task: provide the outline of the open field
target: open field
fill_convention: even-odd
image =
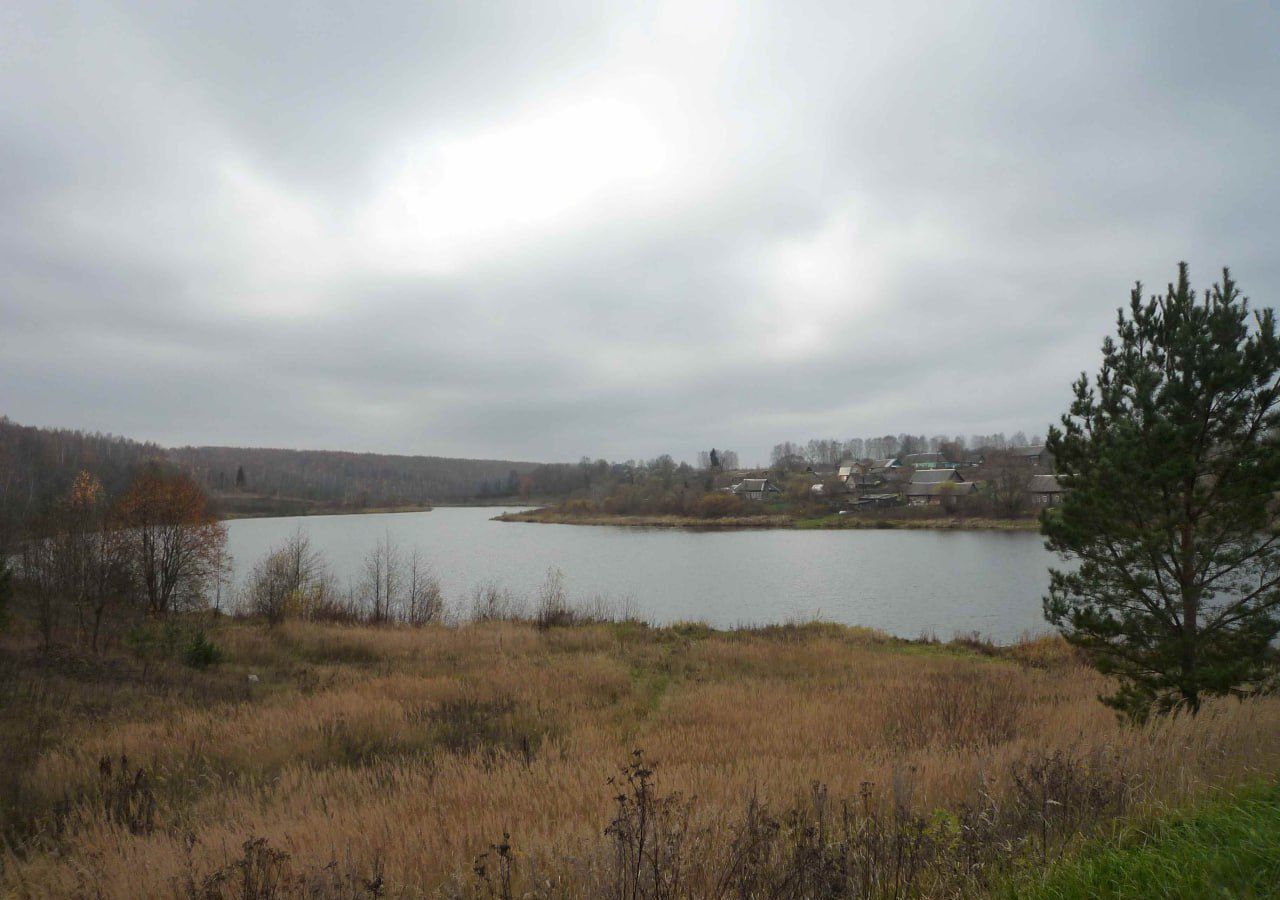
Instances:
[[[1117,818],[1192,803],[1230,787],[1280,775],[1280,698],[1210,703],[1203,714],[1127,728],[1095,699],[1105,683],[1053,638],[998,649],[973,640],[944,645],[898,641],[864,630],[815,623],[719,633],[698,625],[655,629],[631,622],[544,629],[513,621],[415,629],[290,623],[275,629],[223,620],[204,624],[223,661],[197,670],[159,651],[41,657],[21,628],[4,642],[0,736],[4,740],[2,893],[19,897],[476,896],[531,896],[636,896],[945,896],[982,890],[997,872],[1051,862],[1077,839]],[[866,892],[835,893],[837,883]]]
[[[506,522],[635,527],[686,528],[703,529],[738,528],[857,529],[961,529],[1034,531],[1039,529],[1039,520],[1033,517],[1013,519],[951,516],[866,515],[829,515],[809,518],[783,513],[708,518],[676,515],[626,515],[565,513],[555,508],[540,508],[532,510],[506,513],[494,518]]]

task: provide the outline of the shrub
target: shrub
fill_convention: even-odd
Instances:
[[[162,623],[152,622],[144,622],[127,632],[124,638],[124,643],[137,658],[148,662],[159,659],[170,659],[174,657],[181,642],[182,634],[177,622],[170,620]]]
[[[474,622],[497,621],[528,621],[527,613],[522,603],[514,597],[508,589],[499,587],[493,583],[477,586],[472,590],[470,609],[470,619]]]
[[[545,629],[557,626],[566,626],[574,624],[578,617],[569,605],[563,571],[553,567],[548,570],[546,578],[539,591],[535,622],[539,628]]]
[[[318,623],[352,625],[364,622],[368,617],[353,596],[340,596],[335,592],[326,592],[311,605],[308,612],[309,620]]]
[[[183,661],[187,666],[198,669],[202,669],[219,663],[222,659],[222,652],[205,634],[202,630],[197,629],[191,633],[183,649]]]
[[[599,512],[599,505],[594,501],[587,498],[577,498],[566,501],[561,508],[568,515],[582,516],[591,515]]]
[[[376,863],[368,877],[348,861],[341,865],[336,859],[323,866],[296,865],[290,854],[272,846],[265,838],[251,837],[242,844],[240,856],[212,872],[201,874],[190,868],[175,895],[187,900],[283,900],[287,898],[343,898],[354,900],[385,897],[384,876]],[[194,840],[189,840],[188,851],[194,844]]]
[[[144,768],[131,768],[127,756],[121,755],[118,762],[109,756],[103,756],[99,762],[98,800],[104,819],[112,824],[127,828],[132,835],[150,835],[155,829],[156,801]]]
[[[288,618],[310,619],[315,606],[326,601],[333,590],[323,559],[312,547],[308,537],[300,528],[280,546],[274,548],[255,564],[246,591],[246,599],[252,612],[264,618],[271,625],[279,624]]]
[[[693,514],[702,518],[718,518],[738,515],[743,512],[741,499],[734,495],[724,492],[710,492],[699,497],[693,506]]]

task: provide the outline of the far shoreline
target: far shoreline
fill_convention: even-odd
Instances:
[[[912,518],[864,518],[853,515],[824,517],[814,519],[798,518],[785,514],[768,514],[704,519],[695,517],[671,515],[567,515],[545,507],[521,512],[509,512],[492,518],[495,522],[674,529],[679,530],[742,530],[761,529],[784,530],[960,530],[1038,532],[1039,518],[1005,519],[980,517]]]
[[[253,519],[292,518],[305,518],[329,516],[414,513],[433,511],[437,506],[418,506],[373,507],[365,508],[333,508],[313,509],[302,511],[273,510],[253,511],[230,511],[220,515],[221,521],[233,521]]]

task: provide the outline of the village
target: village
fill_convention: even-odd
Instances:
[[[765,503],[801,499],[797,494],[806,490],[810,499],[836,507],[840,513],[900,507],[937,507],[939,511],[954,514],[977,510],[1012,518],[1027,515],[1059,503],[1066,490],[1062,478],[1054,473],[1052,456],[1043,444],[998,449],[919,452],[877,459],[845,460],[836,467],[792,464],[790,472],[785,459],[768,470],[747,473],[722,490],[743,500]]]

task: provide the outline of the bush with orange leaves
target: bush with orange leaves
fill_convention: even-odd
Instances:
[[[119,521],[129,534],[134,567],[149,615],[161,617],[175,610],[194,605],[201,599],[207,582],[217,574],[223,560],[226,537],[225,529],[208,507],[207,498],[197,484],[185,474],[169,472],[155,465],[140,472],[119,502]]]

